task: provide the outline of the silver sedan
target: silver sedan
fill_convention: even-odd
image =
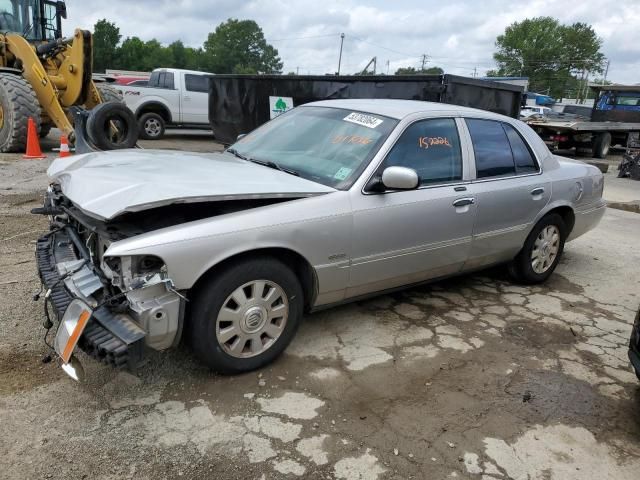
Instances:
[[[76,346],[107,364],[136,366],[146,348],[161,350],[175,346],[184,335],[202,362],[222,373],[244,372],[264,366],[283,352],[293,337],[305,312],[504,263],[518,283],[543,283],[555,270],[567,242],[594,228],[604,213],[603,176],[597,168],[551,154],[541,139],[523,122],[492,113],[444,104],[395,100],[337,100],[312,103],[296,108],[244,136],[223,153],[207,154],[142,150],[87,154],[55,161],[48,172],[53,180],[41,213],[52,217],[52,231],[38,242],[38,260],[43,281],[51,292],[52,311],[61,319],[55,343],[64,365],[70,366]]]

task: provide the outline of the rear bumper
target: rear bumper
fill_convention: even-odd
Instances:
[[[568,239],[570,241],[582,235],[595,228],[601,220],[606,210],[606,203],[603,201],[595,205],[594,205],[587,209],[580,211],[576,211],[575,216],[575,221],[574,226]]]
[[[134,369],[142,360],[145,347],[144,338],[145,332],[125,314],[112,312],[104,305],[95,310],[78,342],[78,347],[88,355],[103,363],[119,368],[127,368]],[[45,300],[59,322],[72,301],[77,298],[91,304],[87,298],[71,291],[69,280],[75,276],[66,277],[59,272],[57,265],[66,262],[75,262],[79,260],[74,250],[72,240],[63,230],[40,238],[36,246],[36,260],[40,278],[48,293]]]

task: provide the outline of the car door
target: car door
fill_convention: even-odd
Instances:
[[[420,184],[416,190],[372,192],[371,180],[363,191],[352,192],[353,226],[353,243],[350,279],[347,296],[351,297],[392,288],[458,272],[470,253],[472,231],[476,212],[475,200],[468,193],[465,183],[463,147],[458,130],[458,120],[451,118],[430,118],[416,121],[406,128],[374,175],[374,180],[386,167],[400,166],[414,169],[419,174]]]
[[[527,236],[538,214],[547,204],[551,195],[551,185],[541,173],[540,163],[536,158],[533,150],[514,126],[508,123],[495,120],[467,118],[465,122],[470,136],[473,152],[476,177],[469,188],[477,202],[477,219],[473,234],[473,243],[470,257],[464,269],[475,268],[512,259],[522,247]]]
[[[183,73],[182,106],[182,118],[183,123],[192,124],[209,124],[208,113],[209,85],[209,75]]]

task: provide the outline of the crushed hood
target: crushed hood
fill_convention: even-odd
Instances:
[[[219,153],[204,154],[172,151],[135,149],[93,153],[57,159],[50,166],[47,173],[52,180],[60,184],[64,195],[85,213],[102,220],[109,220],[125,212],[134,212],[177,203],[189,203],[207,201],[306,197],[332,192],[332,188],[280,171],[239,159],[231,154]]]

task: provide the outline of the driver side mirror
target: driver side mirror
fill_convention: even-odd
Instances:
[[[247,135],[243,133],[244,134],[239,134],[236,139],[236,141],[238,141],[245,137]]]
[[[416,189],[419,185],[419,178],[417,172],[414,170],[409,168],[397,166],[390,166],[383,171],[381,179],[382,183],[387,190],[411,190]]]

